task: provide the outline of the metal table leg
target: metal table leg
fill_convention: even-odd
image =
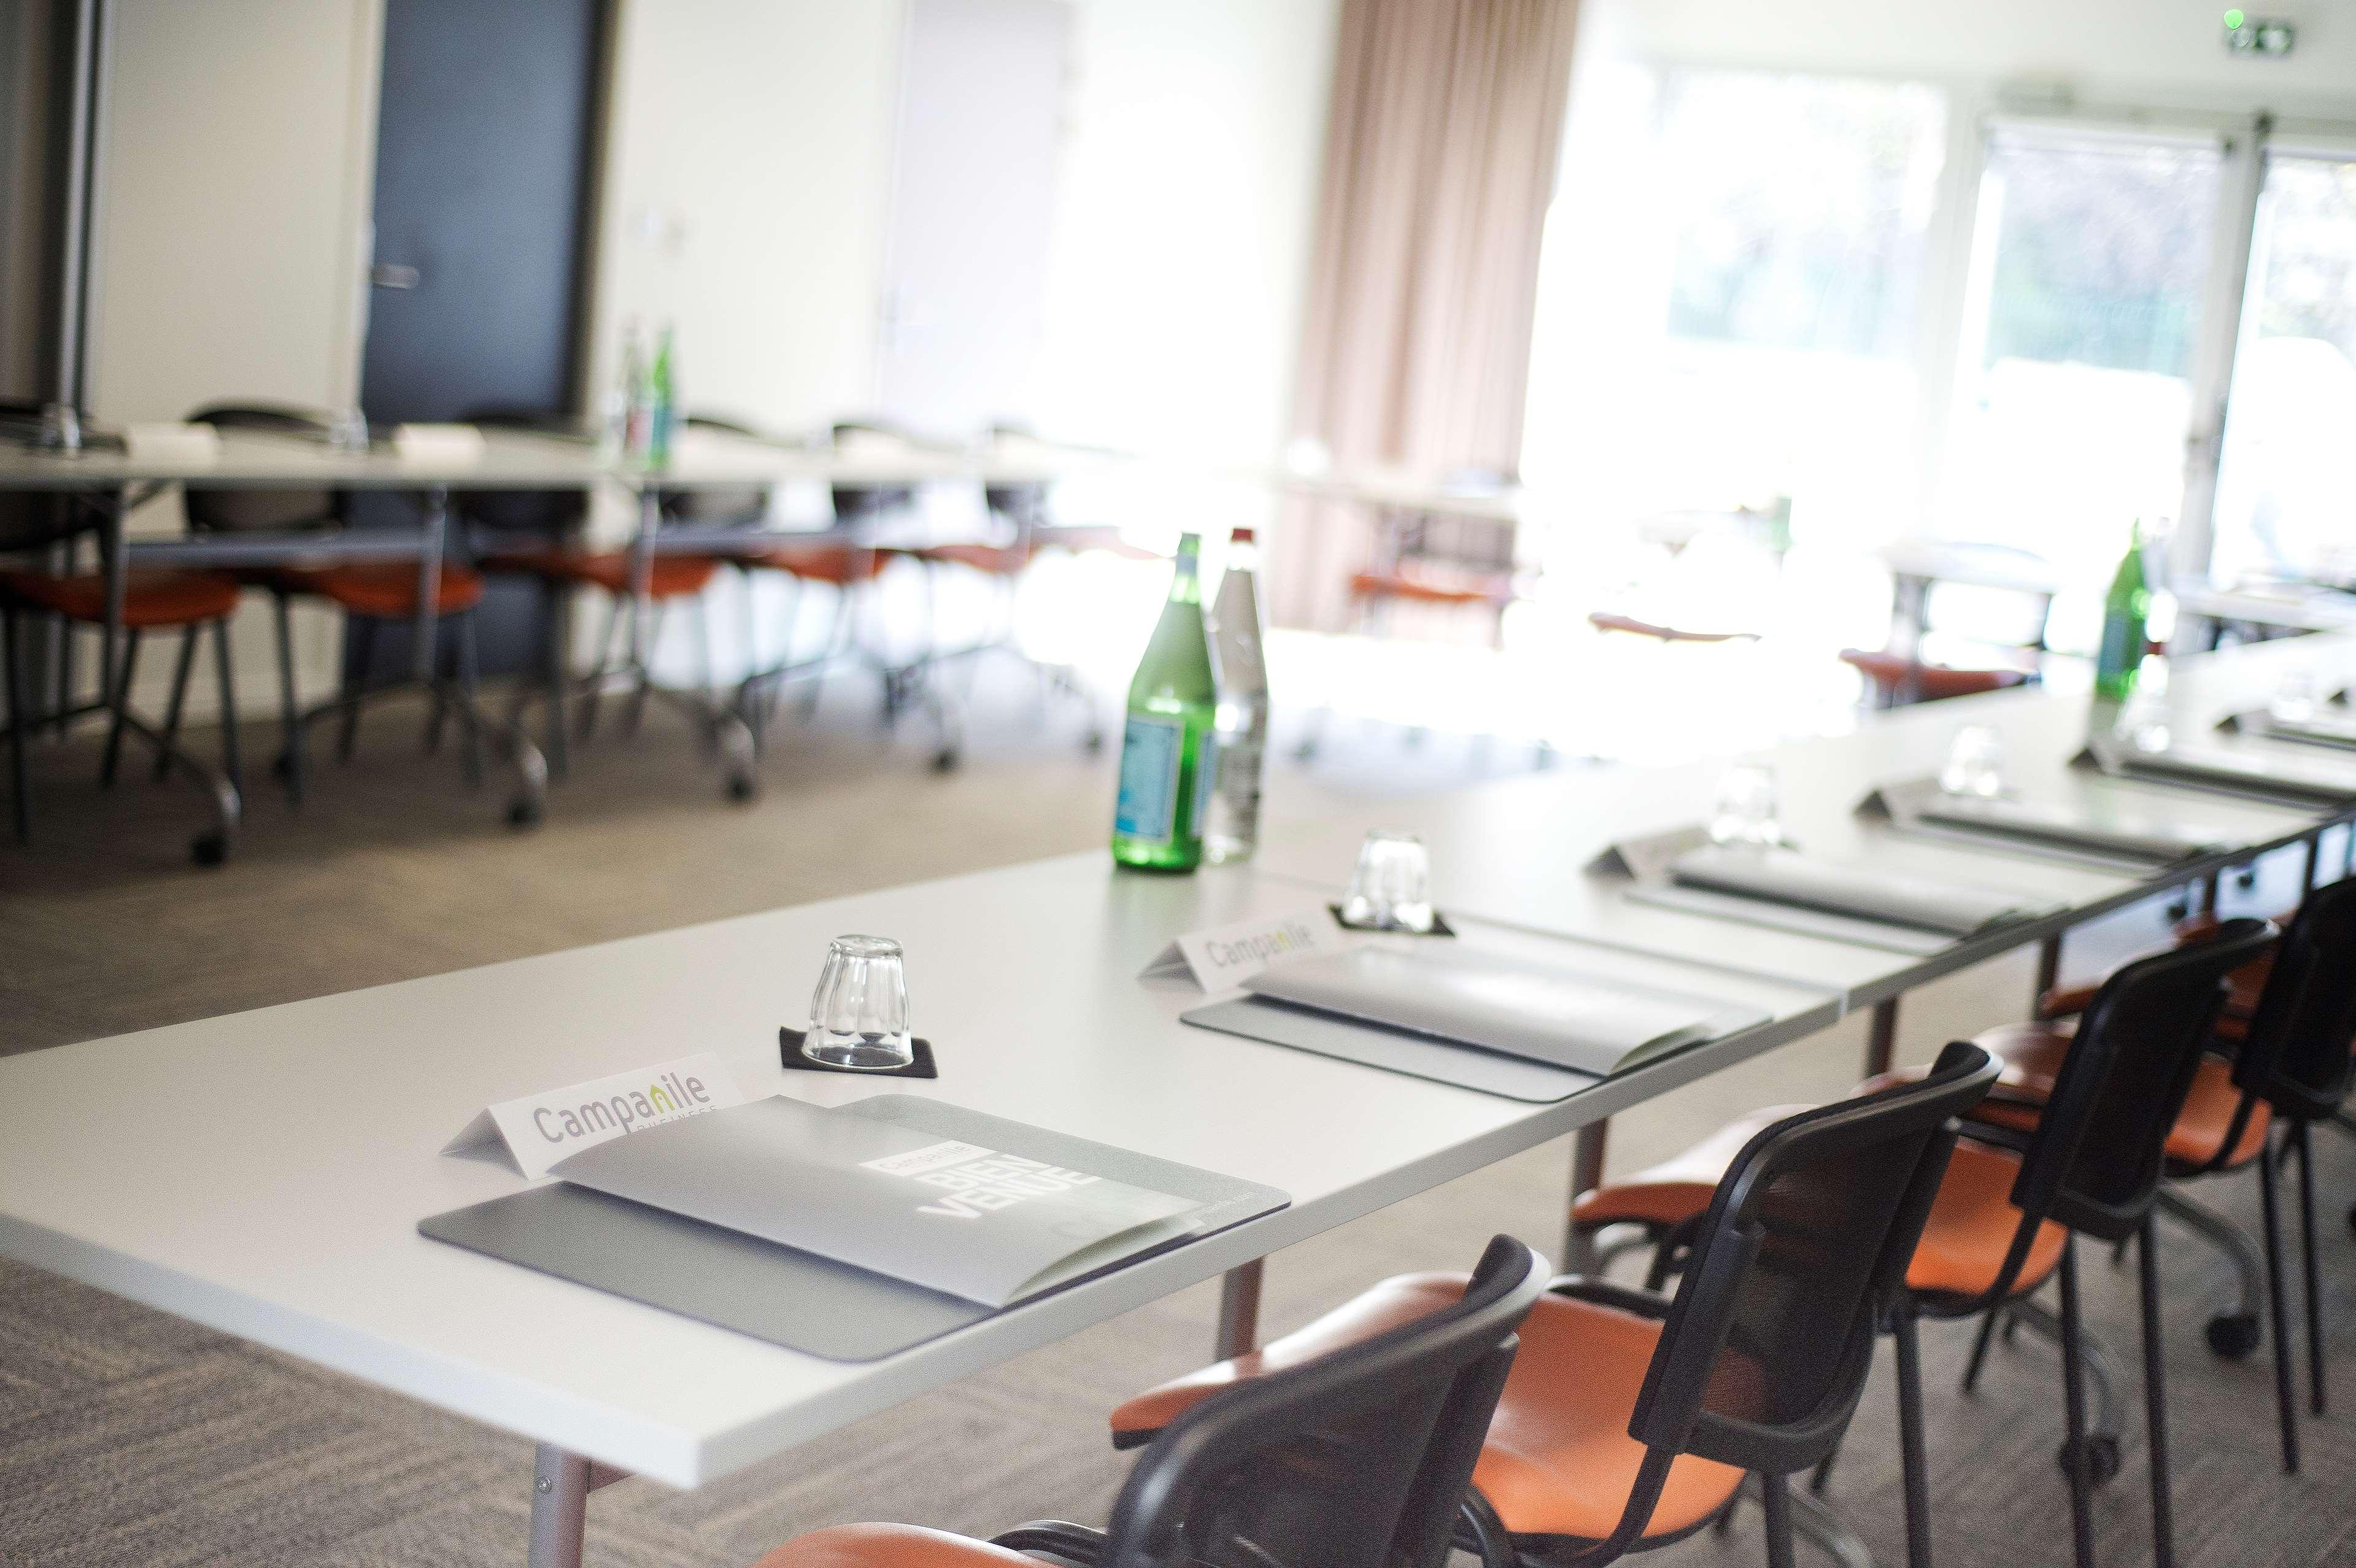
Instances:
[[[1892,1066],[1899,1002],[1896,995],[1876,1003],[1871,1015],[1868,1045],[1865,1058],[1865,1074],[1869,1079],[1887,1072]]]
[[[1215,1338],[1214,1356],[1222,1361],[1248,1352],[1257,1348],[1258,1316],[1264,1273],[1264,1260],[1255,1260],[1227,1271],[1223,1277],[1220,1306]]]
[[[585,1530],[585,1501],[589,1493],[624,1478],[627,1474],[542,1443],[536,1450],[527,1568],[581,1568]]]
[[[1578,1130],[1573,1138],[1572,1166],[1561,1266],[1566,1273],[1587,1275],[1597,1271],[1599,1263],[1592,1238],[1579,1234],[1569,1219],[1569,1209],[1582,1195],[1601,1186],[1608,1137],[1609,1118],[1595,1122]]]

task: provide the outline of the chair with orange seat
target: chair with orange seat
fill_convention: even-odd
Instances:
[[[1532,1308],[1466,1499],[1467,1535],[1492,1566],[1600,1564],[1628,1552],[1668,1544],[1722,1518],[1751,1472],[1765,1507],[1770,1568],[1792,1563],[1795,1524],[1788,1476],[1820,1464],[1839,1442],[1865,1387],[1878,1324],[1890,1308],[1955,1144],[1955,1121],[1986,1093],[1997,1069],[1978,1047],[1956,1045],[1924,1081],[1772,1122],[1745,1140],[1710,1191],[1692,1237],[1691,1263],[1674,1300],[1592,1279],[1558,1278]],[[1196,1402],[1350,1345],[1456,1287],[1430,1275],[1389,1282],[1268,1348],[1145,1392],[1114,1412],[1115,1444],[1125,1446],[1178,1429]],[[1838,1540],[1837,1530],[1805,1506],[1812,1535]]]
[[[1865,676],[1875,707],[1884,708],[1992,692],[2027,684],[2039,679],[2033,669],[2010,667],[1959,668],[1910,659],[1889,650],[1867,650],[1851,648],[1842,650],[1838,658]]]
[[[2061,1458],[2070,1486],[2076,1560],[2083,1568],[2093,1561],[2090,1487],[2115,1467],[2115,1439],[2089,1438],[2073,1237],[2081,1232],[2106,1241],[2135,1237],[2139,1259],[2154,1534],[2159,1562],[2173,1560],[2157,1272],[2151,1219],[2170,1129],[2185,1104],[2230,972],[2268,949],[2274,931],[2264,920],[2223,922],[2207,940],[2127,964],[2103,984],[2053,1078],[2049,1103],[2028,1133],[1992,1124],[1994,1096],[1979,1104],[1939,1190],[1890,1322],[1899,1344],[1901,1456],[1905,1468],[1911,1562],[1930,1561],[1929,1502],[1918,1387],[1915,1320],[2031,1311],[2029,1296],[2051,1279],[2059,1283],[2067,1437]],[[1663,1274],[1704,1224],[1710,1188],[1699,1184],[1709,1159],[1735,1135],[1730,1131],[1665,1165],[1582,1196],[1574,1208],[1574,1229],[1588,1234],[1631,1223],[1656,1240],[1655,1272]],[[1893,1073],[1865,1086],[1869,1093],[1885,1093],[1912,1076]]]
[[[19,624],[28,617],[53,617],[70,625],[122,632],[111,686],[96,707],[110,713],[110,727],[100,768],[102,784],[113,783],[124,734],[135,734],[155,750],[159,778],[177,761],[208,789],[218,822],[193,841],[192,855],[200,865],[225,861],[241,816],[233,665],[228,627],[241,597],[238,580],[222,573],[132,569],[117,583],[106,573],[56,572],[31,566],[0,570],[0,690],[5,690],[16,837],[24,842],[31,836],[31,793],[25,739],[38,724],[71,715],[42,713],[25,685]],[[77,496],[0,490],[0,557],[34,556],[100,529],[102,520]],[[179,746],[180,720],[199,638],[211,631],[220,706],[222,768],[216,773]],[[139,650],[146,633],[177,629],[183,638],[163,729],[154,730],[130,713],[130,698]]]
[[[1491,1242],[1471,1278],[1411,1301],[1355,1344],[1306,1364],[1227,1389],[1176,1419],[1141,1455],[1120,1490],[1106,1531],[1053,1520],[1023,1525],[987,1543],[912,1527],[868,1524],[820,1530],[772,1551],[755,1568],[1033,1568],[1037,1558],[1113,1568],[1444,1568],[1465,1489],[1516,1349],[1516,1330],[1542,1288],[1541,1259],[1525,1245],[1502,1235]]]

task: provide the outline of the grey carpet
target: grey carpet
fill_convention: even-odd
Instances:
[[[540,832],[518,837],[497,824],[497,792],[460,789],[451,760],[418,757],[414,714],[373,720],[359,765],[320,767],[316,798],[297,814],[260,789],[241,858],[218,875],[187,870],[179,857],[198,815],[186,793],[136,779],[103,800],[88,790],[86,747],[41,748],[42,836],[31,852],[0,852],[0,1011],[8,1048],[33,1047],[1093,844],[1100,839],[1109,767],[1009,710],[982,723],[964,772],[930,777],[918,743],[892,746],[841,722],[793,734],[768,763],[764,800],[731,809],[682,731],[651,721],[638,744],[592,752]],[[527,1444],[34,1271],[0,1265],[0,1563],[410,1568],[521,1563],[530,1459]],[[983,1534],[1042,1514],[1100,1520],[1125,1466],[1103,1442],[1104,1412],[1130,1391],[1201,1361],[1215,1305],[1207,1288],[1160,1303],[689,1494],[628,1480],[592,1498],[588,1562],[612,1568],[727,1568],[803,1530],[857,1518],[902,1519]],[[2356,1563],[2356,1444],[2345,1416],[2307,1422],[2307,1474],[2285,1478],[2275,1461],[2269,1353],[2233,1365],[2211,1358],[2201,1334],[2225,1273],[2203,1250],[2172,1234],[2164,1249],[2180,1560],[2189,1564]],[[1955,1568],[2065,1562],[2069,1552],[2055,1362],[2030,1339],[1999,1350],[1976,1399],[1954,1393],[1969,1325],[1925,1326],[1938,1561]],[[1464,1263],[1500,1229],[1555,1250],[1568,1160],[1559,1144],[1520,1156],[1271,1259],[1265,1326],[1280,1332],[1387,1273]],[[1837,1095],[1854,1079],[1864,1035],[1858,1019],[1619,1119],[1611,1164],[1628,1170],[1755,1104]],[[1903,1561],[1886,1350],[1830,1494],[1885,1564]],[[1904,1010],[1901,1056],[1921,1060],[1948,1036],[2019,1016],[2030,976],[2021,957],[1925,988]],[[2344,1401],[2356,1399],[2356,1260],[2343,1216],[2356,1187],[2356,1146],[2326,1134],[2319,1146],[2331,1369]],[[2104,1562],[2149,1561],[2138,1377],[2128,1376],[2126,1469],[2097,1500]],[[1279,777],[1277,815],[1395,787],[1379,746],[1352,764]],[[2090,1316],[2127,1367],[2137,1366],[2132,1271],[2086,1257]],[[1762,1562],[1754,1516],[1723,1539],[1708,1534],[1650,1557],[1662,1564]],[[2152,939],[2160,913],[2126,915],[2073,948],[2073,972]],[[2210,1196],[2254,1228],[2254,1177],[2211,1183]]]

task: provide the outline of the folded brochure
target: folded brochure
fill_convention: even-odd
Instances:
[[[1763,1022],[1766,1015],[1708,997],[1641,987],[1463,945],[1408,950],[1370,946],[1274,965],[1245,982],[1256,998],[1602,1076],[1652,1057]]]
[[[1192,1233],[1201,1203],[1080,1171],[778,1096],[651,1128],[584,1150],[553,1166],[551,1173],[573,1184],[991,1306],[1003,1306]]]
[[[1680,856],[1670,868],[1671,880],[1682,886],[1959,937],[2037,915],[2040,908],[1997,890],[1865,867],[1815,860],[1792,851],[1711,846]]]

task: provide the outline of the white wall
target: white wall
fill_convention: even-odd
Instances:
[[[2290,58],[2276,60],[2229,55],[2222,43],[2223,0],[1587,0],[1582,50],[1663,60],[1783,67],[1815,71],[2072,86],[2084,102],[2142,97],[2171,106],[2260,107],[2322,112],[2356,101],[2356,0],[2255,0],[2244,7],[2252,16],[2282,16],[2297,24],[2297,43]]]
[[[1075,74],[1037,406],[1042,431],[1142,449],[1265,465],[1286,438],[1314,223],[1339,0],[1080,0]]]

